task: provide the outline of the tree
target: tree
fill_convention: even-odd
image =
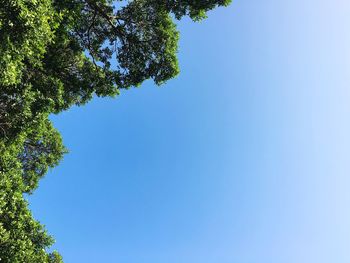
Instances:
[[[33,192],[49,168],[56,166],[66,151],[59,135],[47,117],[52,113],[56,114],[74,105],[81,105],[87,102],[94,96],[117,96],[120,90],[141,85],[144,80],[151,79],[159,86],[179,73],[176,53],[179,36],[174,20],[187,16],[195,22],[205,18],[208,11],[217,7],[229,5],[230,0],[134,0],[130,1],[94,0],[0,0],[0,177],[0,262],[62,262],[61,258],[56,252],[48,253],[47,249],[52,243],[52,239],[32,216],[28,209],[24,194]]]

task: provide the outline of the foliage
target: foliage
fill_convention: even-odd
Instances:
[[[134,0],[128,1],[92,0],[0,0],[0,177],[0,262],[63,262],[58,252],[49,253],[47,249],[53,242],[42,225],[33,218],[24,195],[32,193],[48,169],[57,165],[65,152],[60,135],[48,118],[51,113],[58,113],[74,105],[81,105],[87,102],[94,96],[116,96],[120,90],[141,85],[146,79],[153,79],[156,84],[160,85],[179,73],[177,57],[177,46],[179,35],[173,20],[188,16],[195,21],[205,18],[208,11],[218,6],[227,6],[231,0]]]

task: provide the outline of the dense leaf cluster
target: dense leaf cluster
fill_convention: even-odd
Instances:
[[[0,0],[0,262],[18,263],[29,262],[63,262],[58,252],[49,253],[47,249],[54,242],[40,223],[33,219],[24,194],[32,193],[49,168],[56,166],[65,152],[60,135],[52,125],[48,118],[50,114],[63,111],[74,105],[82,105],[95,96],[116,96],[120,90],[140,85],[144,80],[153,79],[156,84],[161,84],[179,73],[176,54],[179,35],[173,20],[188,16],[195,21],[205,18],[206,12],[218,6],[227,6],[231,0],[133,0],[127,1],[93,0]]]

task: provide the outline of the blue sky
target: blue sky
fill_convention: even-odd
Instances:
[[[147,81],[141,88],[123,92],[117,99],[95,99],[85,107],[77,107],[52,118],[70,151],[59,166],[50,172],[30,199],[34,216],[44,223],[57,242],[55,246],[63,255],[66,263],[84,262],[133,263],[309,263],[350,262],[349,244],[350,240],[350,88],[350,3],[344,0],[266,0],[233,1],[229,8],[220,8],[210,13],[208,19],[200,23],[191,23],[185,19],[179,25],[181,36],[179,54],[181,75],[160,88]]]

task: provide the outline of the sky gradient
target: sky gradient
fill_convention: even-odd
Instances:
[[[221,8],[209,13],[209,19],[199,23],[192,23],[185,18],[178,26],[181,33],[179,55],[181,74],[159,88],[149,81],[140,88],[125,91],[116,99],[96,99],[82,107],[75,107],[52,118],[70,152],[59,165],[42,180],[38,189],[29,199],[34,216],[45,225],[56,240],[55,248],[62,254],[66,263],[279,263],[350,263],[350,33],[350,2],[343,0],[266,0],[236,0],[227,8]]]

